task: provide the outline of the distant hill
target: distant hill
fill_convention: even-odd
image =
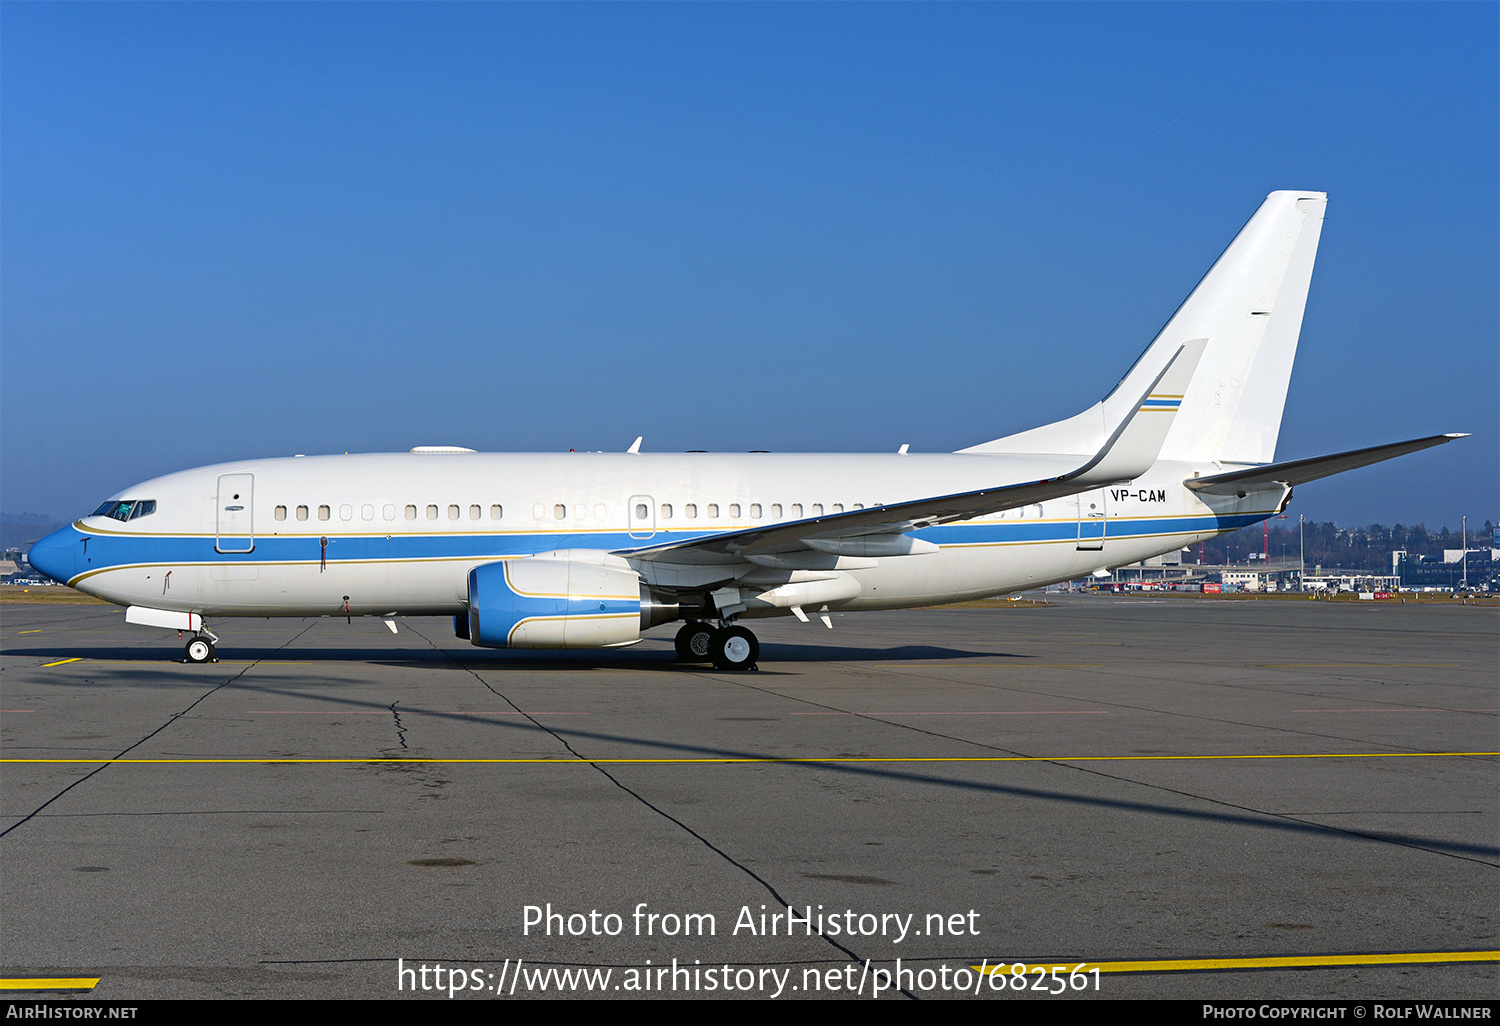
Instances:
[[[69,521],[59,519],[51,515],[28,513],[0,513],[0,549],[23,549],[50,532],[66,525]]]

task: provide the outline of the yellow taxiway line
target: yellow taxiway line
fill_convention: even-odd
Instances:
[[[1016,963],[1007,962],[971,968],[993,974],[1010,974],[1015,964],[1022,964],[1029,970],[1057,968],[1086,974],[1095,970],[1103,973],[1135,973],[1288,968],[1314,968],[1348,966],[1474,962],[1500,962],[1500,951],[1484,951],[1397,953],[1381,953],[1346,955],[1281,956],[1246,958],[1220,958],[1068,963],[1064,966],[1060,960]]]

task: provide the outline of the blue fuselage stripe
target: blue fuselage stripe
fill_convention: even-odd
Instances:
[[[218,552],[213,536],[139,536],[78,532],[88,539],[87,552],[78,554],[75,575],[82,576],[119,566],[140,565],[319,563],[325,556],[319,538],[327,537],[327,562],[495,559],[569,548],[616,551],[671,541],[687,541],[720,533],[713,530],[658,531],[649,541],[622,531],[504,533],[500,534],[284,535],[257,535],[252,552]],[[993,523],[959,523],[926,528],[911,533],[942,546],[1060,543],[1078,539],[1078,521],[1019,521]],[[1153,536],[1222,533],[1263,521],[1270,512],[1228,515],[1167,516],[1156,518],[1111,518],[1106,521],[1105,540],[1114,541]]]

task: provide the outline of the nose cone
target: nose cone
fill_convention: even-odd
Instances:
[[[70,526],[49,534],[31,546],[26,558],[32,567],[56,581],[65,584],[75,575],[77,541],[81,536],[77,530]]]

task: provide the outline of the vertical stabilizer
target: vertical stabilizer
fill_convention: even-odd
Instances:
[[[1210,343],[1162,450],[1162,458],[1233,463],[1268,463],[1274,461],[1281,419],[1301,327],[1326,205],[1325,194],[1289,191],[1272,193],[1160,334],[1154,345],[1206,336]]]
[[[1206,339],[1205,350],[1161,451],[1161,459],[1253,464],[1272,462],[1326,206],[1326,194],[1283,190],[1270,195],[1107,399],[1072,418],[960,451],[978,453],[1027,452],[1080,453],[1097,451],[1122,409],[1153,379],[1184,344]]]

